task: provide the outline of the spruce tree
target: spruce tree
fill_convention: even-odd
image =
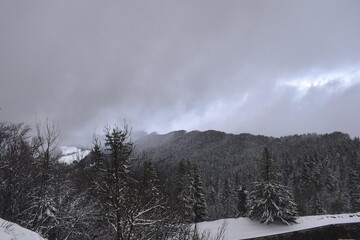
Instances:
[[[195,222],[200,222],[205,220],[206,216],[206,201],[205,194],[202,181],[199,173],[196,166],[194,166],[193,174],[194,176],[194,202],[194,210],[195,218],[194,216]]]
[[[144,161],[143,166],[143,177],[141,183],[139,194],[140,211],[138,212],[143,212],[141,217],[142,221],[140,224],[142,224],[141,229],[134,234],[134,239],[163,239],[168,227],[167,224],[169,217],[168,209],[166,206],[167,201],[156,170],[153,165],[150,161]]]
[[[310,204],[310,214],[313,215],[320,215],[324,213],[323,205],[321,200],[317,193],[315,194],[310,201],[309,206]]]
[[[96,171],[103,170],[104,168],[104,156],[102,151],[101,150],[101,144],[97,137],[94,137],[93,140],[93,147],[91,151],[91,154],[93,162],[93,166]]]
[[[190,222],[194,222],[195,215],[193,210],[194,202],[194,193],[193,182],[194,180],[190,172],[191,168],[190,162],[180,161],[178,167],[176,183],[176,204],[175,208],[180,221]]]
[[[94,136],[93,143],[93,147],[91,151],[92,165],[92,166],[89,172],[89,179],[92,183],[92,191],[94,196],[93,197],[98,199],[99,201],[103,201],[103,199],[101,199],[102,194],[101,193],[106,189],[103,189],[103,187],[106,175],[106,170],[105,166],[108,164],[105,164],[105,158],[104,154],[101,149],[101,145],[99,140],[95,137]]]
[[[230,180],[226,177],[225,177],[221,193],[222,213],[223,214],[222,217],[225,218],[234,217],[236,211],[235,200],[235,195],[233,185]]]
[[[238,172],[235,176],[235,195],[236,203],[237,217],[245,217],[246,215],[246,202],[247,194],[246,187],[242,185],[240,181],[240,176]]]
[[[163,217],[160,210],[164,206],[160,199],[155,198],[156,192],[154,188],[157,184],[158,179],[154,170],[151,165],[147,167],[145,175],[147,180],[146,185],[151,188],[145,191],[148,193],[148,201],[144,201],[144,193],[142,190],[141,182],[134,179],[134,174],[131,168],[131,161],[130,156],[133,149],[133,143],[129,140],[130,136],[130,132],[125,124],[123,130],[116,127],[111,130],[108,128],[105,129],[105,160],[106,170],[99,183],[99,189],[102,195],[101,207],[103,212],[104,221],[108,223],[108,229],[106,229],[106,239],[113,238],[117,240],[146,239],[154,233],[154,229],[162,222]]]
[[[248,199],[248,215],[251,219],[255,219],[267,224],[272,223],[282,223],[288,225],[295,222],[297,213],[293,195],[289,189],[279,183],[279,175],[274,164],[274,161],[270,153],[267,148],[265,148],[262,155],[260,172],[261,174],[261,181],[254,183],[253,189],[250,193]]]
[[[347,183],[350,201],[350,207],[352,212],[356,212],[360,210],[360,185],[359,187],[360,179],[360,167],[359,158],[358,156],[355,152],[353,155],[352,153],[352,157],[350,160],[350,171]]]
[[[125,125],[123,130],[116,127],[111,130],[109,127],[105,128],[105,154],[104,158],[108,160],[105,173],[96,182],[101,201],[101,209],[106,222],[108,222],[114,231],[115,239],[120,240],[131,239],[133,228],[131,221],[129,221],[130,215],[130,211],[133,211],[132,204],[135,203],[134,198],[135,193],[132,192],[131,187],[133,183],[130,173],[130,155],[134,146],[129,140],[130,133],[126,125]],[[95,144],[94,152],[100,153]],[[99,167],[100,161],[95,159]],[[108,231],[108,235],[112,232]]]
[[[237,190],[237,206],[238,216],[240,217],[244,217],[246,214],[246,204],[247,192],[245,187],[243,186],[239,186]]]
[[[153,199],[155,199],[159,202],[163,197],[162,191],[160,186],[160,182],[158,176],[158,175],[153,165],[150,161],[145,161],[143,164],[143,174],[142,189],[142,193],[144,201],[149,201]]]

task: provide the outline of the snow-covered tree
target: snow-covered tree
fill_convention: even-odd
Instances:
[[[296,206],[293,195],[289,189],[278,182],[279,175],[276,171],[273,158],[266,147],[262,155],[260,173],[261,171],[261,181],[253,183],[253,190],[249,194],[247,203],[248,215],[250,218],[258,220],[263,223],[269,224],[270,223],[282,223],[288,225],[295,222],[297,213]]]
[[[29,216],[29,218],[26,222],[30,228],[47,236],[49,233],[58,223],[57,219],[58,208],[57,210],[55,201],[56,195],[56,185],[55,187],[56,174],[55,170],[58,163],[57,161],[60,155],[57,151],[57,148],[60,141],[60,130],[55,124],[50,122],[47,120],[44,124],[38,123],[36,127],[36,136],[34,139],[33,143],[35,151],[35,161],[34,165],[37,169],[33,180],[34,186],[32,189],[32,196],[30,200],[31,206],[23,213]]]
[[[282,223],[288,225],[295,222],[297,213],[296,209],[296,205],[293,198],[291,191],[284,186],[279,184],[268,182],[256,182],[253,187],[253,191],[250,192],[248,200],[248,216],[253,219],[259,220],[260,222],[268,224],[271,223]]]
[[[148,239],[153,232],[154,226],[162,221],[162,217],[158,210],[164,207],[159,195],[155,198],[157,194],[154,189],[157,183],[157,176],[149,165],[146,172],[147,183],[145,185],[151,189],[146,189],[147,195],[145,198],[145,189],[141,189],[140,183],[133,178],[133,173],[131,169],[131,162],[130,155],[133,149],[133,143],[129,140],[130,132],[126,124],[122,130],[117,127],[112,129],[108,128],[105,129],[105,154],[104,158],[105,172],[100,175],[94,183],[101,200],[99,205],[101,208],[105,221],[109,223],[113,231],[113,236],[108,230],[106,238],[114,237],[117,240]],[[147,201],[143,200],[147,197]]]
[[[220,195],[220,199],[222,204],[221,211],[222,209],[222,216],[223,218],[234,217],[236,213],[236,204],[235,193],[233,184],[228,177],[225,177],[221,191]]]
[[[237,212],[236,217],[245,217],[246,215],[246,200],[248,192],[247,191],[245,186],[241,184],[241,181],[239,173],[238,172],[235,176],[235,188],[235,203]]]
[[[101,144],[99,139],[95,136],[94,135],[93,142],[93,147],[91,151],[91,155],[93,160],[93,167],[97,172],[97,174],[104,169],[104,155],[101,149]]]
[[[197,167],[189,162],[180,161],[178,167],[176,182],[175,197],[175,204],[174,208],[178,216],[180,221],[185,222],[199,222],[204,220],[206,216],[206,199],[202,181],[199,173]]]
[[[30,128],[23,124],[0,123],[0,216],[14,222],[18,222],[25,217],[24,211],[29,208],[33,184],[29,179],[33,180],[36,168],[34,168],[34,152],[29,139]]]
[[[350,205],[351,211],[355,212],[360,210],[360,185],[359,187],[360,179],[360,159],[358,156],[358,154],[354,153],[350,161],[350,171],[347,183],[350,201]]]
[[[245,187],[240,185],[240,186],[237,187],[237,205],[238,216],[243,217],[246,215],[246,204],[247,192]]]
[[[206,199],[202,181],[199,173],[196,166],[193,167],[194,183],[194,206],[195,222],[200,222],[205,220],[206,214]]]
[[[163,239],[166,237],[164,235],[168,228],[167,223],[168,223],[169,213],[167,206],[167,201],[156,170],[152,163],[149,161],[144,161],[143,166],[143,174],[142,181],[140,181],[140,189],[138,195],[138,208],[137,213],[138,219],[136,223],[138,225],[134,235],[134,239]]]
[[[143,196],[143,200],[147,202],[153,200],[157,201],[161,201],[163,199],[163,195],[159,180],[158,175],[153,165],[150,161],[145,161],[143,164],[143,177],[141,189],[141,193]]]
[[[178,167],[176,179],[175,200],[174,207],[177,215],[180,219],[178,220],[188,222],[193,222],[195,218],[194,209],[194,189],[193,185],[194,181],[193,177],[191,173],[191,166],[190,162],[180,161]]]
[[[116,238],[118,240],[130,239],[133,227],[128,218],[128,212],[130,209],[130,205],[133,201],[135,195],[131,190],[132,180],[130,174],[130,155],[134,146],[129,140],[130,133],[126,125],[123,130],[117,127],[110,129],[109,127],[105,129],[105,153],[108,157],[109,161],[107,164],[107,172],[103,179],[97,183],[99,188],[102,193],[104,200],[102,204],[103,209],[107,222],[109,222],[115,232]]]
[[[312,198],[308,204],[309,204],[310,212],[311,215],[320,215],[324,213],[323,204],[318,194],[315,194]]]
[[[260,176],[263,182],[278,182],[280,179],[280,174],[278,170],[274,160],[268,148],[264,148],[264,149],[262,153],[262,157],[260,163]]]

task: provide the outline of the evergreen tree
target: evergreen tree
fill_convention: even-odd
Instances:
[[[157,177],[154,170],[151,166],[147,166],[145,176],[146,180],[146,184],[150,189],[141,189],[140,183],[133,178],[133,174],[131,167],[130,155],[133,149],[133,143],[129,141],[130,133],[126,125],[123,129],[115,128],[111,130],[108,128],[105,129],[105,154],[104,159],[106,159],[105,166],[106,172],[100,175],[100,179],[97,183],[99,192],[101,195],[101,208],[103,212],[104,220],[109,223],[108,231],[104,231],[107,239],[111,238],[111,230],[112,228],[116,240],[149,239],[153,231],[154,227],[162,221],[162,217],[157,210],[162,209],[163,203],[154,195],[158,194],[154,189],[157,184]],[[145,202],[144,197],[149,199]],[[148,194],[146,197],[145,192]]]
[[[233,185],[230,180],[226,177],[224,180],[223,186],[221,194],[222,210],[223,218],[234,217],[236,210],[235,201],[234,197],[235,197]]]
[[[321,200],[318,195],[319,194],[315,194],[312,199],[311,199],[309,204],[310,206],[310,214],[313,215],[320,215],[324,213],[323,205]]]
[[[141,229],[134,234],[134,239],[166,239],[166,234],[168,226],[167,224],[169,220],[169,213],[168,209],[166,205],[167,201],[156,170],[153,165],[150,161],[144,161],[143,166],[143,177],[141,183],[141,188],[139,193],[140,205],[140,212],[144,212],[142,218],[143,221]],[[171,212],[171,218],[174,216]]]
[[[263,223],[267,224],[277,222],[289,225],[290,224],[295,222],[297,213],[292,193],[285,187],[279,184],[268,182],[256,182],[253,187],[253,191],[249,193],[248,206],[249,211],[248,215],[250,218],[258,220]]]
[[[315,186],[313,180],[313,174],[312,174],[315,164],[312,157],[310,157],[307,153],[305,156],[301,158],[300,170],[300,174],[297,178],[296,192],[296,196],[299,208],[299,211],[303,214],[310,214],[310,210],[309,205],[310,200],[315,193]]]
[[[276,166],[275,165],[274,159],[272,157],[268,148],[264,148],[262,155],[262,159],[260,163],[260,176],[263,182],[278,182],[280,179],[280,175]]]
[[[350,201],[350,205],[351,211],[356,212],[360,210],[360,185],[359,187],[360,179],[360,167],[359,158],[358,156],[355,152],[350,160],[350,167],[349,171],[350,171],[347,183]]]
[[[203,182],[202,181],[199,173],[196,166],[194,166],[193,175],[194,173],[194,206],[195,222],[200,222],[205,220],[206,216],[206,199],[203,186]]]
[[[105,211],[105,215],[108,221],[114,228],[117,240],[122,240],[131,239],[132,230],[133,228],[132,224],[128,219],[131,204],[134,200],[131,188],[130,165],[130,155],[132,151],[133,145],[129,140],[129,131],[126,125],[123,130],[116,127],[111,130],[108,128],[105,129],[105,149],[109,159],[109,163],[107,169],[107,173],[101,187],[106,198],[106,200],[103,205]]]
[[[237,173],[235,176],[235,185],[236,203],[237,217],[245,217],[246,215],[246,202],[247,194],[246,187],[241,184],[240,181],[240,175]]]
[[[160,183],[157,172],[156,171],[153,165],[150,161],[145,161],[143,164],[143,173],[142,190],[143,198],[145,201],[149,201],[152,199],[157,199],[159,202],[163,197],[162,191],[160,188]]]
[[[108,190],[103,188],[105,187],[103,186],[107,186],[106,182],[106,177],[109,164],[106,164],[105,159],[104,153],[102,152],[101,147],[100,141],[95,137],[93,139],[93,147],[91,151],[91,155],[92,163],[91,167],[87,172],[86,180],[90,182],[91,182],[91,193],[96,205],[101,205],[101,202],[105,201],[104,195],[106,194]]]
[[[180,221],[190,222],[194,222],[195,216],[193,207],[195,202],[194,199],[194,190],[193,185],[194,181],[193,177],[191,173],[191,166],[190,162],[180,161],[178,167],[176,180],[175,201],[175,210]]]
[[[296,206],[292,193],[284,186],[278,182],[279,177],[272,159],[270,152],[265,148],[262,155],[260,174],[261,172],[261,182],[254,182],[253,190],[250,192],[248,200],[248,216],[253,219],[256,219],[263,223],[267,224],[277,222],[289,225],[291,223],[295,222],[297,213]]]
[[[238,216],[242,217],[246,216],[246,204],[247,192],[245,187],[241,186],[239,186],[237,190],[237,205],[236,205],[238,213]]]
[[[97,137],[94,136],[93,141],[93,147],[91,151],[91,155],[93,160],[94,169],[95,168],[97,172],[104,169],[105,165],[104,164],[104,155],[102,151],[101,150],[101,144]]]

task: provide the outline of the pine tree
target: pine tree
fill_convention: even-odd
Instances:
[[[267,224],[277,222],[289,225],[290,224],[295,222],[297,213],[292,193],[285,187],[279,184],[268,182],[256,182],[254,184],[253,191],[249,194],[248,205],[249,210],[248,214],[250,218],[258,220],[263,223]]]
[[[102,169],[104,169],[104,156],[102,151],[101,150],[101,144],[97,137],[94,136],[93,141],[93,147],[91,151],[91,157],[92,155],[94,170],[95,168],[97,172],[98,171]]]
[[[277,222],[289,225],[294,222],[295,222],[297,213],[296,206],[292,193],[284,186],[279,183],[279,175],[276,170],[273,160],[269,151],[265,148],[262,155],[260,174],[261,172],[261,181],[254,183],[253,189],[250,193],[248,199],[248,216],[251,218],[267,224]]]
[[[130,176],[130,158],[129,158],[133,148],[133,144],[129,140],[130,133],[126,125],[123,130],[116,127],[111,130],[108,128],[105,129],[105,141],[106,153],[110,161],[108,165],[107,172],[105,179],[102,184],[102,188],[107,199],[103,204],[107,220],[111,223],[115,231],[117,240],[123,240],[130,239],[133,227],[127,218],[129,213],[132,209],[130,208],[131,204],[134,200],[130,187],[132,179]]]
[[[235,204],[236,204],[235,200],[235,196],[233,184],[231,182],[226,176],[223,183],[223,185],[221,195],[222,210],[223,216],[221,217],[225,218],[234,217],[234,216],[236,212],[236,208]]]
[[[246,204],[247,192],[245,187],[241,186],[239,186],[237,190],[237,206],[238,216],[242,217],[246,216]]]
[[[133,149],[133,143],[129,141],[130,133],[126,125],[121,129],[116,127],[111,130],[108,128],[105,129],[105,173],[101,174],[98,183],[98,191],[101,196],[101,208],[103,212],[104,219],[109,225],[108,231],[104,231],[108,240],[114,232],[115,240],[146,239],[153,234],[154,226],[161,223],[162,217],[159,210],[163,207],[163,203],[157,198],[155,198],[156,192],[154,188],[157,184],[157,178],[156,173],[151,166],[147,166],[145,176],[147,182],[145,185],[150,188],[146,190],[140,186],[140,182],[133,178],[130,155]],[[144,201],[144,197],[148,197],[148,201]],[[144,195],[147,191],[147,196]]]
[[[191,174],[191,166],[190,162],[180,161],[178,167],[176,180],[175,201],[175,210],[180,221],[190,222],[194,222],[195,216],[193,207],[195,202],[194,199],[194,191],[193,184],[194,180]]]
[[[240,181],[240,175],[237,173],[235,176],[235,195],[236,203],[237,217],[245,217],[246,215],[246,202],[247,194],[246,187],[241,184]]]
[[[315,194],[310,201],[309,206],[310,204],[310,214],[313,215],[320,215],[324,213],[323,205],[321,200],[318,195],[319,194]]]
[[[280,175],[276,166],[275,165],[274,160],[272,157],[268,148],[264,148],[262,155],[262,159],[260,163],[260,176],[263,182],[278,182],[280,178]]]
[[[158,176],[156,169],[150,161],[144,161],[143,166],[143,177],[141,183],[139,194],[139,212],[143,212],[139,223],[142,224],[134,236],[134,239],[165,239],[166,232],[168,231],[168,223],[170,218],[173,219],[173,212],[170,213],[167,207],[167,200]]]
[[[194,209],[193,207],[195,216],[194,218],[195,222],[200,222],[205,220],[206,216],[206,200],[202,181],[199,173],[196,166],[193,167],[194,183]]]
[[[142,192],[144,201],[149,201],[153,199],[156,199],[156,201],[160,201],[163,197],[162,191],[160,188],[160,183],[157,172],[156,171],[153,165],[150,161],[145,161],[143,164],[143,171]]]
[[[350,171],[347,183],[350,200],[350,203],[351,211],[355,212],[360,210],[360,185],[359,187],[360,179],[360,167],[359,158],[358,156],[355,152],[350,160]]]
[[[103,198],[105,192],[106,195],[107,189],[104,189],[104,186],[107,186],[105,182],[108,168],[107,168],[109,164],[105,164],[105,158],[104,154],[101,149],[101,145],[99,140],[95,137],[93,139],[93,147],[91,151],[92,164],[91,167],[87,173],[87,180],[91,182],[91,189],[92,197],[96,203],[97,204],[99,204],[106,199]]]

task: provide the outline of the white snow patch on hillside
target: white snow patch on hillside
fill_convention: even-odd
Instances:
[[[3,240],[46,240],[43,238],[38,234],[34,232],[20,226],[14,223],[12,223],[0,218],[0,239]]]
[[[80,148],[76,147],[61,146],[60,148],[62,155],[59,160],[59,162],[70,164],[74,162],[74,161],[78,161],[86,157],[90,152],[90,150],[81,150]]]
[[[360,222],[360,211],[359,213],[351,214],[327,215],[307,216],[301,217],[297,219],[297,223],[289,226],[284,225],[280,225],[270,224],[269,225],[263,224],[257,221],[250,220],[249,218],[242,218],[244,217],[233,219],[235,218],[217,220],[209,222],[203,222],[198,224],[197,228],[200,234],[205,231],[209,232],[211,236],[215,236],[225,220],[227,223],[225,234],[225,240],[235,240],[265,236],[278,234],[296,231],[329,225],[335,224],[350,223],[355,223]]]

